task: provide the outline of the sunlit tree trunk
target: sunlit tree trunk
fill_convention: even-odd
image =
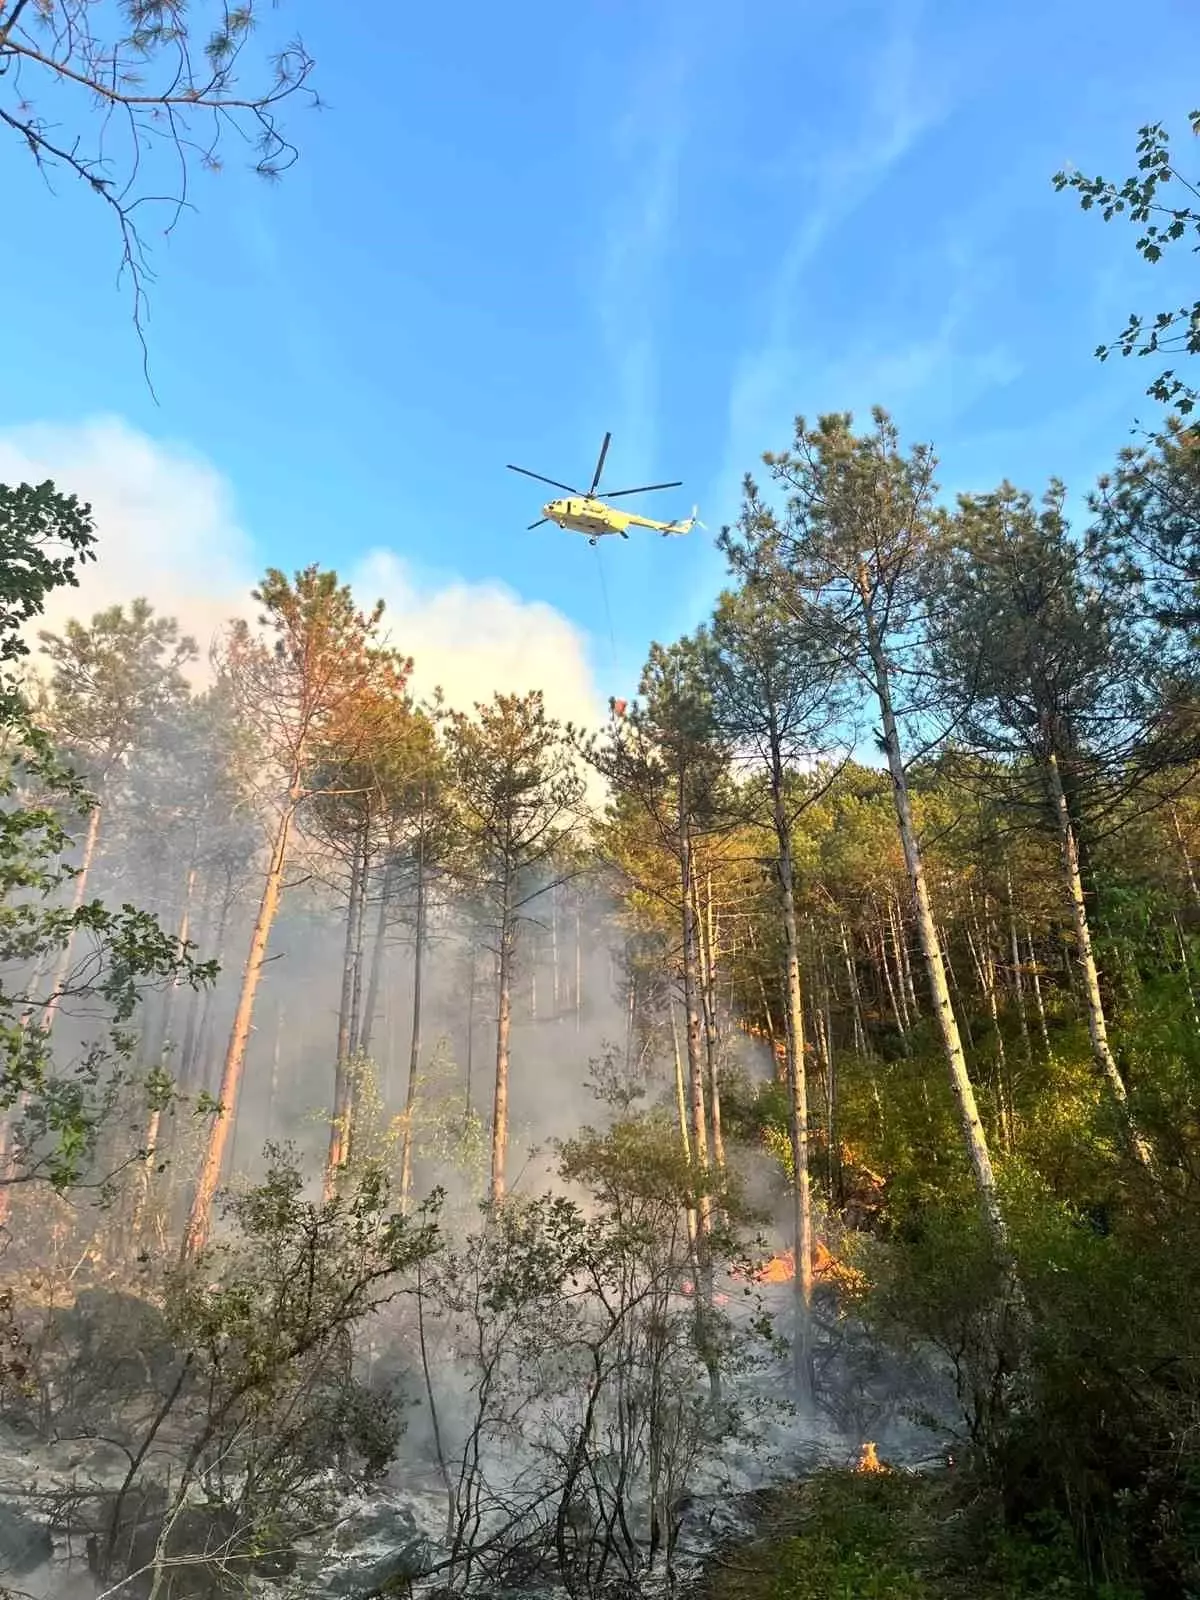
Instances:
[[[976,920],[974,934],[969,927],[966,934],[996,1042],[997,1066],[995,1083],[996,1103],[1001,1141],[1006,1151],[1011,1151],[1012,1137],[1007,1080],[1007,1057],[1004,1038],[1000,1020],[994,957],[991,949],[989,931],[985,923],[982,928]],[[974,920],[974,901],[971,897],[972,915]]]
[[[807,1412],[813,1406],[814,1388],[812,1325],[813,1255],[808,1096],[803,1008],[793,870],[791,827],[786,808],[782,762],[776,757],[772,774],[773,817],[778,845],[778,872],[785,943],[787,1018],[788,1080],[790,1103],[789,1126],[793,1167],[793,1205],[795,1322],[793,1340],[793,1376],[798,1404]]]
[[[323,1194],[326,1201],[334,1194],[338,1173],[345,1163],[349,1151],[352,1087],[352,1052],[353,1044],[355,963],[361,903],[365,890],[361,842],[356,838],[351,862],[336,1047],[334,1092],[323,1184]]]
[[[890,920],[893,932],[893,939],[900,971],[902,991],[906,997],[910,1024],[919,1018],[920,1010],[914,985],[908,938],[902,914],[897,904],[895,895],[889,891],[888,903]]]
[[[903,1016],[903,1033],[906,1037],[912,1026],[915,1002],[910,1009],[909,996],[912,981],[905,982],[905,965],[893,894],[889,889],[886,901],[887,909],[886,924],[881,914],[880,938],[881,948],[885,950],[890,939],[901,1012]]]
[[[1061,855],[1075,933],[1078,971],[1082,981],[1084,1004],[1094,1061],[1114,1098],[1129,1122],[1130,1147],[1137,1160],[1144,1165],[1150,1165],[1150,1148],[1130,1118],[1127,1092],[1110,1047],[1097,967],[1094,956],[1084,894],[1076,839],[1056,755],[1051,750],[1044,763],[1051,802],[1058,828]]]
[[[1051,1059],[1053,1054],[1041,984],[1040,970],[1031,929],[1026,930],[1026,942],[1032,993],[1033,992],[1040,1031],[1047,1060]]]
[[[893,789],[893,797],[910,886],[918,938],[924,956],[933,1009],[959,1111],[963,1135],[980,1202],[990,1232],[1006,1260],[1010,1259],[1008,1232],[1000,1204],[990,1154],[949,993],[941,946],[931,906],[911,805],[897,724],[892,704],[888,661],[874,623],[870,593],[865,571],[860,571],[859,582],[869,654],[874,672],[874,688],[880,707],[884,745]]]
[[[281,897],[291,833],[301,795],[299,770],[293,772],[284,808],[277,825],[260,903],[243,972],[241,988],[225,1057],[218,1096],[219,1109],[213,1118],[181,1250],[185,1259],[195,1256],[206,1244],[211,1224],[212,1206],[220,1180],[225,1153],[242,1078],[255,1001],[269,939]]]
[[[507,878],[504,885],[504,903],[499,933],[499,946],[497,954],[497,990],[498,998],[490,1185],[490,1201],[493,1206],[499,1205],[506,1193],[506,1161],[508,1138],[508,1112],[513,932],[509,906],[510,888]]]
[[[669,1009],[672,1037],[675,1081],[676,1105],[680,1128],[682,1150],[686,1160],[691,1161],[691,1144],[688,1123],[688,1109],[682,1051],[681,1050],[675,1000],[672,995],[669,1004]]]
[[[901,1042],[901,1048],[906,1056],[910,1054],[910,1047],[906,1023],[893,977],[887,949],[887,941],[881,920],[876,930],[876,943],[879,967],[883,977],[896,1028]]]
[[[401,1153],[401,1211],[406,1212],[409,1205],[412,1183],[414,1121],[422,1039],[422,986],[426,915],[425,831],[423,826],[417,836],[415,867],[416,873],[416,894],[411,1031]]]
[[[693,877],[693,925],[697,931],[700,1000],[708,1083],[708,1115],[711,1132],[711,1147],[713,1158],[719,1170],[725,1170],[726,1160],[721,1122],[719,1076],[719,1039],[716,1014],[715,965],[712,944],[713,926],[712,922],[711,877],[708,881],[705,915],[701,916],[698,884]]]
[[[942,950],[944,966],[950,988],[958,1002],[958,1014],[962,1020],[962,1029],[966,1035],[968,1047],[973,1051],[976,1047],[970,1022],[970,1007],[959,982],[950,951],[950,939],[944,927],[939,927],[935,924]]]
[[[858,1055],[865,1056],[869,1053],[862,1004],[857,965],[851,950],[846,924],[839,923],[841,948],[848,980],[851,1002],[855,1049]]]
[[[472,942],[469,953],[469,977],[465,1063],[464,1126],[469,1124],[472,1111],[472,1091],[476,993],[477,985],[476,950]]]
[[[1174,831],[1184,866],[1191,899],[1194,905],[1200,906],[1200,888],[1198,884],[1193,862],[1181,825],[1177,808],[1172,803],[1169,808]]]
[[[699,1170],[700,1182],[696,1199],[696,1237],[697,1281],[695,1286],[696,1344],[708,1372],[712,1396],[715,1403],[720,1393],[719,1366],[708,1331],[714,1288],[710,1243],[712,1199],[707,1180],[710,1164],[705,1097],[699,990],[699,942],[694,905],[694,866],[690,819],[687,813],[685,773],[678,774],[678,834],[683,948],[682,955],[686,1038],[693,1161]]]
[[[1032,1042],[1029,1026],[1025,989],[1025,976],[1021,957],[1015,904],[1010,870],[1006,869],[1006,881],[1009,922],[1010,959],[1012,966],[1013,992],[1017,1008],[1023,1055],[1027,1066],[1032,1068],[1034,1061]]]

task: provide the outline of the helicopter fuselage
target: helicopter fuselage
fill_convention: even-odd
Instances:
[[[599,537],[618,535],[627,539],[629,526],[645,527],[665,534],[682,534],[690,531],[694,518],[684,522],[664,522],[646,518],[616,508],[595,497],[572,497],[551,501],[542,507],[543,516],[563,529],[584,534],[593,542]]]

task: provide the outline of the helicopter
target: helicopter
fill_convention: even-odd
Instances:
[[[606,431],[591,485],[586,492],[509,463],[506,468],[566,491],[570,498],[553,500],[542,506],[542,516],[528,527],[528,532],[550,520],[562,529],[586,534],[589,544],[595,545],[600,537],[617,535],[628,540],[629,526],[643,527],[660,533],[663,537],[688,534],[697,523],[698,508],[694,507],[691,517],[680,521],[664,522],[625,512],[606,503],[617,498],[682,486],[680,481],[650,485],[597,495],[597,491],[612,436]]]

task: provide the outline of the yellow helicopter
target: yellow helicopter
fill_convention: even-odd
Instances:
[[[688,519],[666,522],[646,518],[611,506],[607,502],[621,497],[679,487],[682,481],[644,486],[597,495],[597,491],[612,436],[606,431],[591,485],[586,492],[512,464],[507,468],[565,491],[570,498],[553,500],[542,506],[542,516],[528,527],[530,531],[551,520],[562,529],[586,534],[590,544],[595,545],[599,537],[617,535],[627,539],[629,526],[643,527],[658,532],[664,537],[687,534],[698,524],[697,507]]]

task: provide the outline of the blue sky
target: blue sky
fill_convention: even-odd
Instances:
[[[784,0],[634,0],[406,8],[373,0],[353,12],[286,0],[281,13],[314,53],[326,113],[289,115],[303,158],[282,185],[268,188],[236,167],[196,185],[197,212],[156,248],[149,338],[158,406],[145,389],[125,295],[113,286],[117,242],[102,208],[62,176],[49,196],[20,148],[0,141],[6,227],[0,255],[8,309],[0,351],[0,429],[108,415],[207,459],[229,483],[258,564],[351,566],[372,548],[392,548],[427,585],[497,580],[560,611],[585,631],[600,692],[628,690],[650,641],[696,625],[724,576],[709,535],[589,546],[552,528],[525,533],[541,502],[540,489],[503,470],[510,459],[572,482],[589,472],[604,428],[614,431],[607,483],[682,477],[685,489],[647,501],[651,514],[699,513],[713,531],[735,514],[741,474],[787,440],[794,413],[887,405],[907,437],[934,441],[947,490],[989,487],[1004,476],[1036,489],[1054,472],[1081,488],[1108,463],[1136,415],[1151,417],[1146,362],[1095,363],[1091,351],[1137,308],[1173,303],[1185,263],[1142,266],[1128,226],[1104,225],[1050,186],[1061,164],[1125,175],[1138,125],[1161,117],[1180,130],[1196,98],[1197,16],[1187,0],[1146,0],[1135,13],[1115,0],[1008,0],[1000,7],[898,0],[846,0],[827,8]]]

